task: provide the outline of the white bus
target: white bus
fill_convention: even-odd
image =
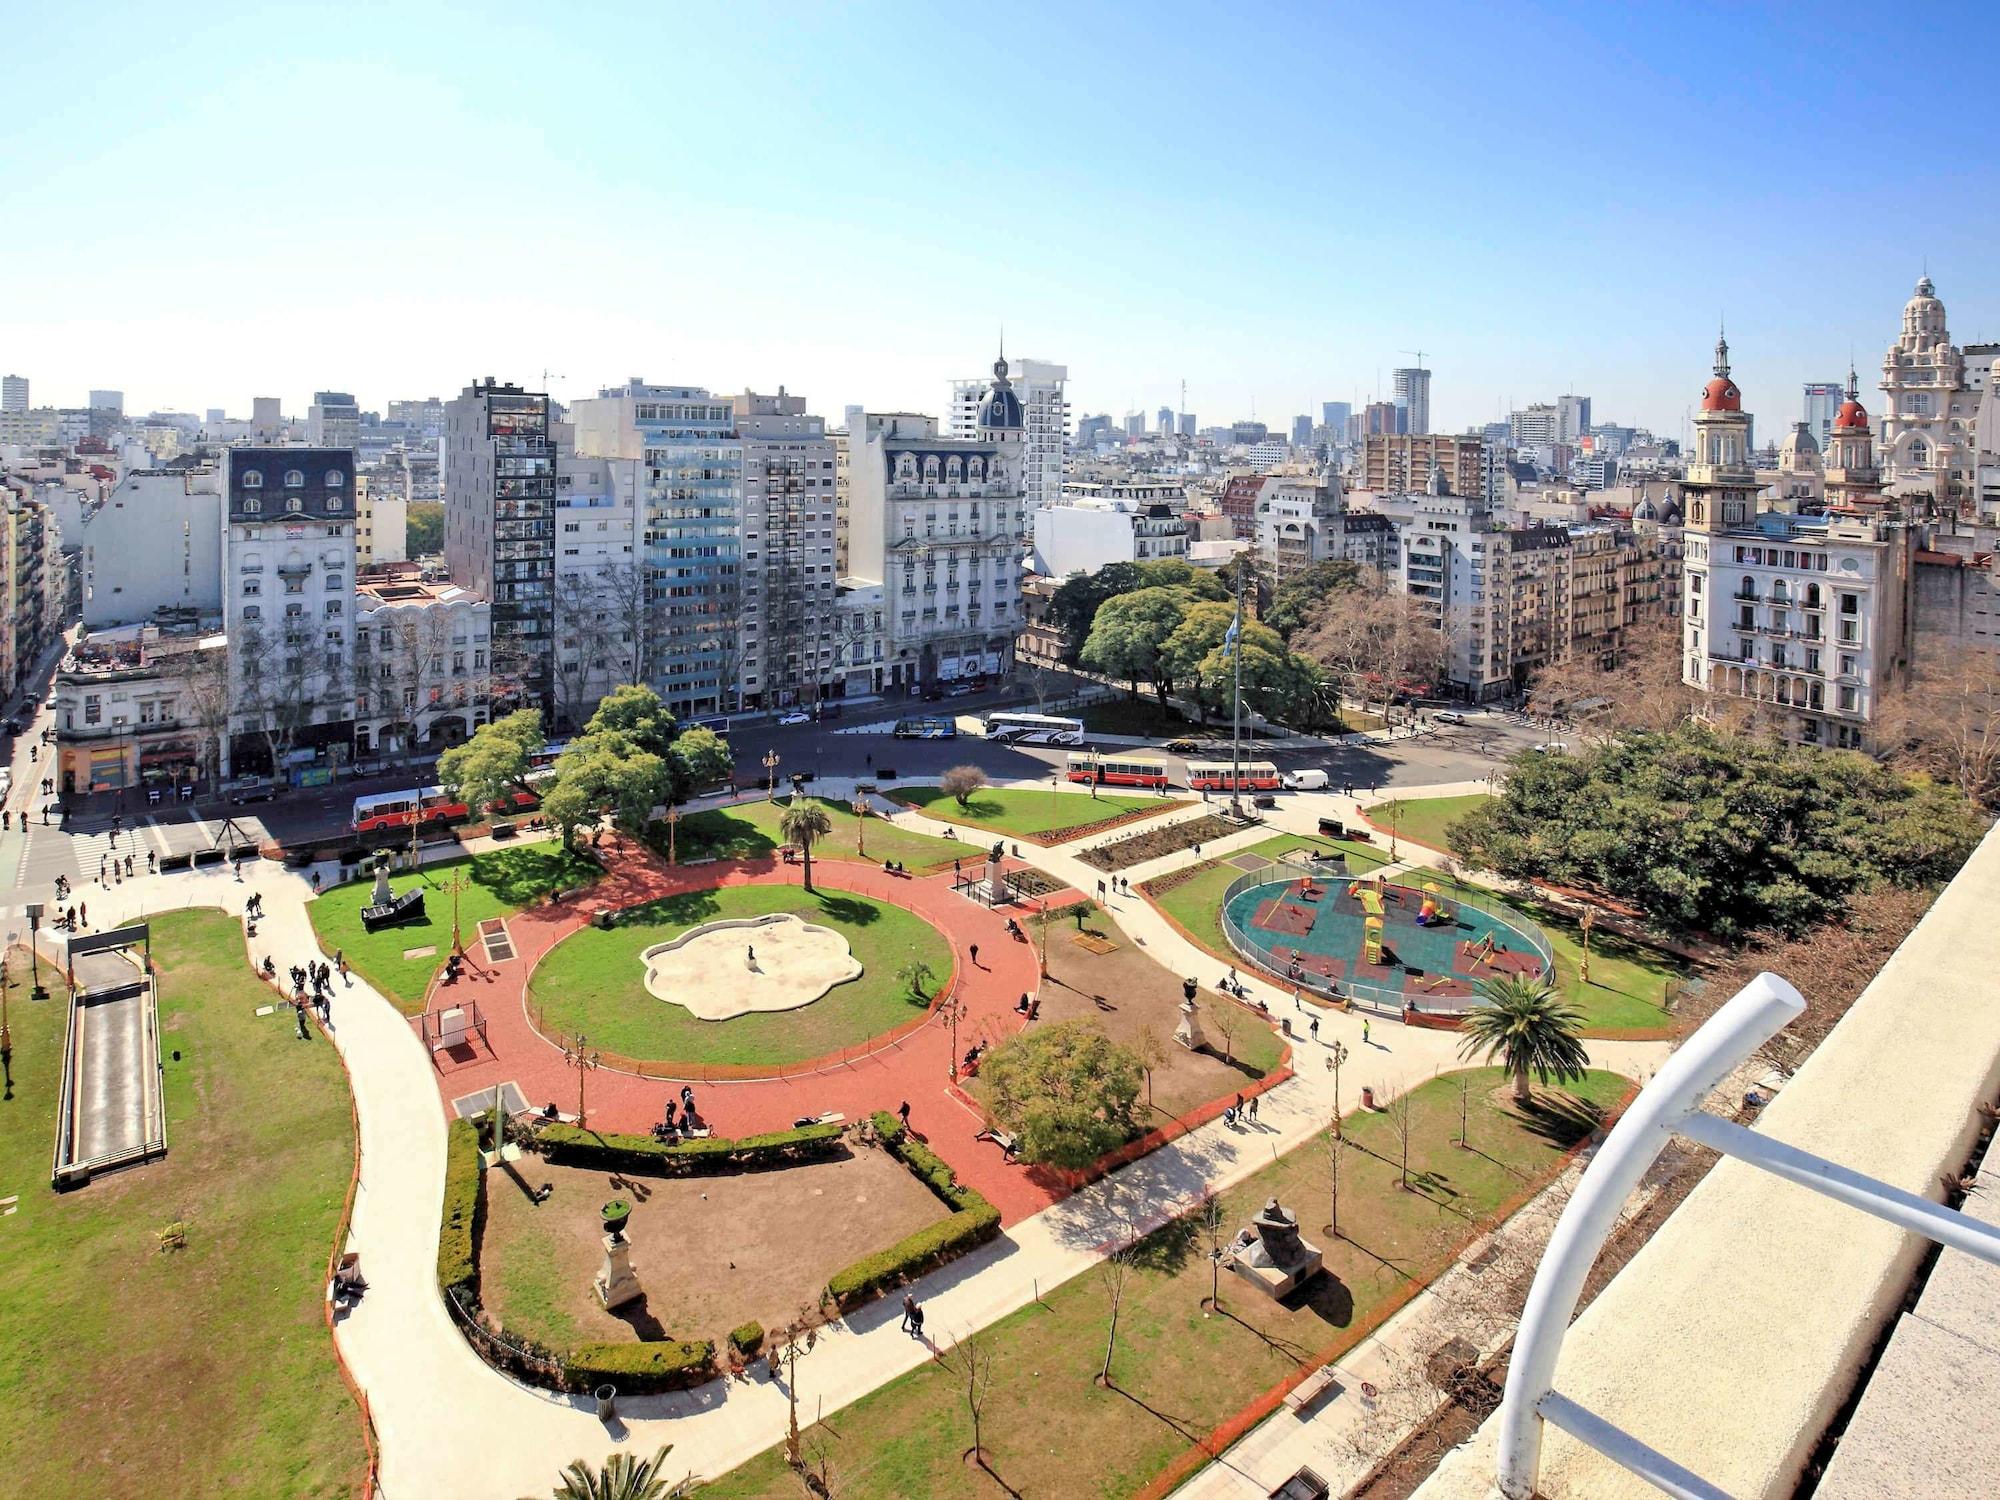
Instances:
[[[1084,726],[1080,719],[1028,713],[999,712],[991,715],[985,721],[984,734],[989,740],[1026,744],[1082,744]]]

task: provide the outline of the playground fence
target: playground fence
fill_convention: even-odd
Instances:
[[[1331,999],[1340,998],[1398,1018],[1408,1010],[1429,1014],[1462,1015],[1477,1003],[1471,998],[1427,997],[1404,990],[1350,979],[1336,980],[1307,971],[1292,977],[1276,961],[1268,936],[1247,932],[1231,911],[1237,896],[1256,887],[1306,878],[1360,881],[1365,878],[1345,874],[1329,877],[1327,860],[1316,860],[1296,849],[1248,870],[1231,882],[1222,898],[1221,921],[1228,940],[1241,956],[1282,980]],[[1483,887],[1472,886],[1441,871],[1424,870],[1415,884],[1391,878],[1387,884],[1421,899],[1432,888],[1456,910],[1470,909],[1506,926],[1527,940],[1548,973],[1554,973],[1554,953],[1539,925]]]

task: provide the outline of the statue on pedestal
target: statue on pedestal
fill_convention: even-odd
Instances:
[[[604,1262],[593,1280],[593,1286],[602,1306],[610,1311],[643,1295],[643,1289],[630,1262],[631,1244],[624,1231],[629,1218],[630,1207],[621,1200],[615,1200],[602,1208],[602,1219],[606,1232],[603,1236]]]
[[[1284,1296],[1322,1269],[1322,1251],[1301,1237],[1296,1216],[1271,1197],[1249,1225],[1242,1229],[1225,1254],[1227,1267],[1275,1299]]]
[[[378,850],[374,857],[374,880],[371,905],[384,906],[390,905],[393,899],[389,879],[389,853],[385,850]]]
[[[998,906],[1009,898],[1004,878],[1002,864],[1005,843],[996,840],[989,853],[986,872],[989,902]]]
[[[1180,1006],[1180,1019],[1175,1032],[1175,1042],[1192,1052],[1202,1050],[1207,1043],[1202,1030],[1199,1012],[1193,994],[1188,994]]]

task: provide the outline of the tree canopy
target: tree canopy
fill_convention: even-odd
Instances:
[[[1261,612],[1264,622],[1288,642],[1325,598],[1360,586],[1361,572],[1359,565],[1343,558],[1314,563],[1272,589],[1269,606]]]
[[[1058,586],[1050,602],[1049,619],[1061,632],[1064,640],[1063,659],[1069,665],[1078,665],[1101,607],[1113,598],[1152,588],[1172,588],[1182,590],[1190,600],[1227,600],[1229,593],[1215,573],[1195,567],[1182,559],[1164,559],[1146,563],[1113,562],[1091,574],[1075,573]]]
[[[546,746],[539,710],[522,709],[480,727],[466,742],[444,752],[439,761],[439,779],[450,797],[477,811],[531,789],[528,778],[534,756]]]
[[[1159,586],[1141,589],[1108,599],[1099,608],[1079,660],[1088,669],[1130,682],[1135,697],[1141,680],[1154,682],[1163,694],[1171,693],[1174,673],[1168,669],[1161,648],[1187,617],[1194,596],[1182,587]]]
[[[609,809],[620,826],[634,832],[643,827],[654,806],[683,800],[692,789],[713,784],[731,775],[733,758],[727,742],[706,727],[683,730],[652,688],[626,684],[605,695],[582,733],[572,739],[557,763],[554,783],[543,795],[544,810],[569,842],[577,829],[592,827],[600,810]]]
[[[1639,909],[1663,930],[1734,938],[1761,928],[1794,933],[1837,913],[1851,894],[1881,885],[1926,886],[1950,878],[1983,831],[1980,817],[1960,793],[1920,777],[1909,777],[1857,753],[1825,751],[1688,724],[1666,731],[1629,733],[1578,754],[1516,756],[1500,796],[1452,824],[1447,836],[1457,857],[1511,878],[1538,879],[1600,891]]]
[[[1071,1170],[1084,1168],[1138,1133],[1137,1103],[1143,1070],[1139,1058],[1088,1021],[1077,1020],[1048,1025],[1021,1034],[998,1049],[982,1068],[997,1119],[1018,1138],[1020,1159]]]

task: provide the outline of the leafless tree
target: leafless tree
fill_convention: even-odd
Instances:
[[[325,658],[314,659],[320,645],[312,636],[313,622],[302,617],[275,628],[249,623],[230,646],[240,671],[239,708],[249,728],[262,735],[274,774],[302,729],[314,722],[316,710],[323,706],[319,682],[338,683],[344,691],[346,673],[322,673]]]
[[[1603,742],[1627,730],[1664,731],[1685,722],[1700,711],[1710,718],[1736,715],[1734,700],[1701,694],[1682,680],[1681,620],[1664,616],[1633,623],[1609,664],[1595,654],[1576,654],[1537,670],[1531,683],[1530,703],[1537,711],[1567,716],[1579,734]]]
[[[228,731],[230,704],[230,661],[225,648],[187,651],[175,659],[174,665],[184,714],[195,735],[198,771],[213,782],[218,777],[222,742]]]
[[[1338,1218],[1341,1160],[1346,1145],[1337,1115],[1324,1136],[1328,1162],[1330,1214],[1328,1231],[1335,1238],[1341,1237]]]
[[[1108,1302],[1107,1343],[1097,1383],[1107,1388],[1113,1385],[1111,1372],[1122,1302],[1134,1268],[1131,1254],[1127,1249],[1111,1254],[1100,1266],[1099,1274]]]
[[[1461,1149],[1469,1149],[1468,1123],[1471,1082],[1472,1074],[1467,1071],[1461,1071],[1457,1078],[1457,1086],[1459,1110],[1459,1128],[1457,1146]]]
[[[1208,1305],[1212,1310],[1220,1310],[1219,1287],[1219,1275],[1222,1258],[1222,1232],[1225,1224],[1224,1209],[1221,1201],[1213,1192],[1205,1193],[1195,1213],[1195,1224],[1207,1236],[1211,1269],[1211,1292]]]
[[[1208,1007],[1208,1019],[1222,1038],[1224,1050],[1224,1062],[1233,1067],[1233,1037],[1240,1019],[1231,1003],[1226,1000]]]
[[[1382,1107],[1398,1146],[1399,1189],[1409,1190],[1410,1184],[1408,1169],[1409,1146],[1413,1122],[1412,1115],[1411,1091],[1405,1090],[1387,1101]]]
[[[1333,593],[1318,605],[1293,643],[1295,648],[1318,663],[1358,697],[1365,708],[1377,689],[1385,703],[1403,681],[1433,683],[1440,677],[1447,646],[1456,627],[1450,619],[1436,622],[1419,602],[1389,584],[1380,573],[1369,572],[1357,588]]]
[[[1147,1104],[1150,1109],[1153,1105],[1153,1072],[1164,1063],[1169,1055],[1165,1041],[1158,1029],[1149,1026],[1142,1029],[1133,1042],[1133,1051],[1138,1057],[1144,1069],[1147,1092]]]
[[[2000,653],[1967,649],[1947,659],[1920,665],[1908,685],[1886,699],[1876,733],[1883,752],[1894,763],[1950,783],[1987,806],[2000,805]]]
[[[988,1467],[983,1447],[983,1412],[993,1385],[994,1354],[989,1345],[971,1335],[959,1344],[957,1352],[964,1381],[964,1395],[972,1431],[972,1448],[969,1455],[982,1468]]]

